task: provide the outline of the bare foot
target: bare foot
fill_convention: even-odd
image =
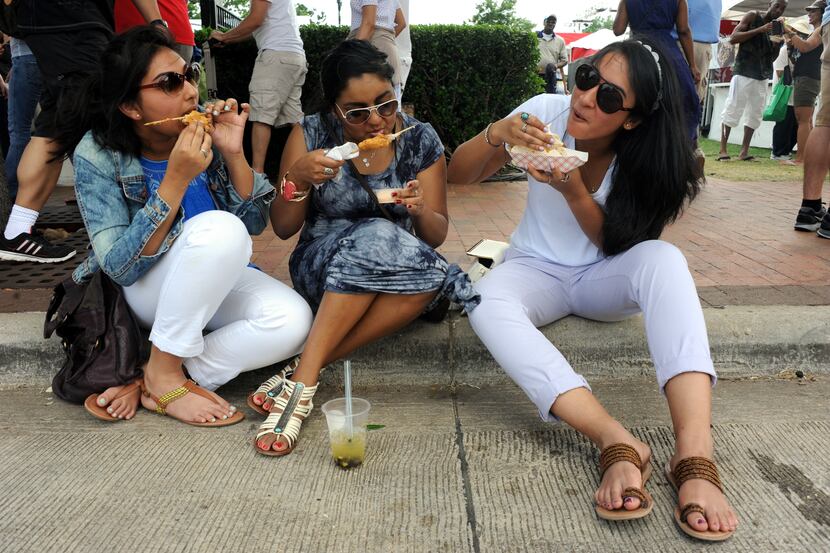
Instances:
[[[121,397],[115,398],[126,386],[116,386],[107,389],[99,395],[96,401],[99,407],[105,407],[108,414],[116,419],[122,419],[129,420],[135,415],[139,402],[140,392],[140,388],[136,387],[132,392]]]
[[[629,462],[616,462],[609,467],[604,474],[599,487],[595,494],[596,504],[608,510],[617,510],[623,508],[627,510],[635,510],[639,508],[641,503],[637,497],[629,497],[623,498],[623,491],[628,487],[642,488],[642,467],[637,467]],[[638,440],[627,432],[607,441],[601,445],[603,449],[615,443],[625,443],[633,447],[638,452],[644,468],[650,462],[651,451],[648,445]]]
[[[189,393],[168,404],[165,410],[168,415],[180,420],[200,423],[213,422],[220,419],[225,420],[232,416],[236,412],[236,408],[214,393],[208,391],[218,402],[213,401],[194,393]],[[146,389],[158,398],[183,385],[187,380],[182,376],[173,376],[163,375],[152,377],[146,369],[144,381]],[[150,410],[155,410],[157,405],[155,401],[147,395],[142,394],[141,402],[144,407]]]
[[[714,484],[702,479],[689,479],[681,486],[678,493],[679,498],[678,505],[683,506],[689,503],[699,504],[705,511],[705,516],[697,512],[688,513],[686,523],[695,530],[703,532],[708,530],[718,532],[727,532],[735,530],[738,525],[738,520],[736,515],[725,496]],[[709,459],[713,458],[712,452],[687,452],[676,452],[670,461],[670,466],[673,471],[677,462],[688,457],[697,456],[705,457]]]

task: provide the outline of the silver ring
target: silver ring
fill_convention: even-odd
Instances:
[[[526,133],[527,132],[528,124],[529,123],[525,122],[522,124],[521,131],[522,133]]]
[[[202,148],[200,151],[204,157],[205,158],[209,157],[208,156],[208,151]]]
[[[569,173],[565,173],[564,176],[560,179],[560,182],[564,183],[568,182],[570,178],[570,174]]]
[[[332,168],[328,167],[324,167],[322,172],[326,175],[332,175],[334,174],[334,170]]]

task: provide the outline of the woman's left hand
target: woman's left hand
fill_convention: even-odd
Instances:
[[[224,156],[241,154],[243,150],[242,146],[245,124],[249,116],[250,106],[246,103],[239,105],[235,99],[230,98],[226,100],[216,100],[206,104],[204,108],[206,113],[212,115],[214,129],[212,133],[213,144]]]
[[[406,187],[396,194],[396,204],[405,206],[410,216],[417,217],[423,214],[425,208],[423,196],[420,185],[419,180],[412,180],[407,183]]]
[[[538,181],[549,185],[561,193],[569,201],[580,196],[587,194],[587,190],[581,177],[580,171],[575,169],[568,173],[564,173],[554,168],[549,172],[541,171],[531,166],[528,166],[528,173]]]

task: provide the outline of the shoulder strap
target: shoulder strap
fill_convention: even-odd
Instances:
[[[369,185],[365,175],[361,174],[353,162],[353,160],[347,160],[352,169],[361,186],[373,200],[375,204],[380,210],[386,220],[393,221],[393,220],[387,209],[379,202],[376,195]]]

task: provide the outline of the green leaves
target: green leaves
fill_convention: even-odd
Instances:
[[[367,424],[366,427],[368,431],[383,429],[381,428],[385,428],[385,425],[379,424]]]

